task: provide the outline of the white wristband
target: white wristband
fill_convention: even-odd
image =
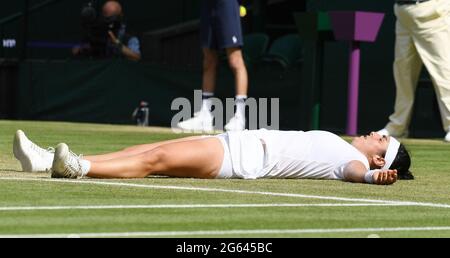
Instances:
[[[379,172],[381,170],[371,170],[367,172],[365,176],[365,182],[369,184],[374,184],[373,174],[374,176],[375,172]]]

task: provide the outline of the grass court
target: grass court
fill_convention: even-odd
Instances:
[[[413,181],[401,181],[392,186],[381,186],[345,183],[338,181],[296,180],[207,180],[164,178],[158,177],[135,180],[55,180],[45,173],[34,174],[21,172],[20,163],[14,159],[12,152],[12,142],[15,130],[23,129],[29,138],[42,147],[55,146],[61,142],[67,143],[74,152],[87,155],[114,151],[132,145],[184,137],[163,128],[143,128],[127,126],[64,123],[0,121],[0,237],[97,237],[220,238],[257,238],[376,237],[450,237],[450,145],[443,143],[441,139],[420,140],[408,139],[403,141],[411,152],[413,161],[412,170],[417,179]]]

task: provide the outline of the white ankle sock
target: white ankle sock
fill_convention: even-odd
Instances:
[[[81,159],[80,158],[81,171],[82,169],[81,173],[81,177],[83,177],[88,176],[86,175],[90,172],[91,166],[91,162],[87,160]]]
[[[203,92],[202,95],[202,112],[211,112],[212,107],[212,103],[211,98],[215,97],[214,96],[214,93],[208,92]]]
[[[239,95],[237,96],[236,97],[236,112],[235,116],[239,118],[245,119],[246,115],[245,114],[246,103],[245,103],[248,97],[249,96],[243,95]]]

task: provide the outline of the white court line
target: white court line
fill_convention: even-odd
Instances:
[[[18,235],[0,235],[0,238],[78,238],[99,238],[122,237],[171,237],[194,236],[221,236],[244,235],[267,235],[290,234],[320,234],[343,233],[367,233],[371,232],[375,233],[386,232],[410,232],[414,231],[418,232],[423,231],[450,231],[450,227],[399,227],[395,228],[352,228],[330,229],[301,229],[287,230],[279,229],[269,230],[271,229],[263,230],[239,230],[217,231],[176,231],[154,232],[127,232],[105,233],[84,233],[76,234],[78,233],[64,234],[40,234]]]
[[[72,180],[50,179],[28,178],[10,178],[6,177],[4,178],[0,178],[3,181],[28,181],[49,182],[71,184],[79,184],[96,185],[111,186],[128,187],[152,189],[177,190],[193,191],[214,192],[234,193],[272,196],[285,197],[312,199],[328,200],[352,202],[367,203],[398,204],[396,205],[415,206],[441,208],[450,208],[449,204],[426,203],[416,202],[411,202],[387,200],[379,200],[355,198],[347,198],[328,196],[307,195],[301,194],[278,193],[274,192],[264,192],[258,191],[238,190],[226,189],[210,188],[188,187],[172,186],[150,185],[137,184],[114,182],[110,182],[91,180]]]
[[[266,208],[289,207],[360,207],[374,207],[397,206],[408,206],[410,205],[387,204],[379,203],[381,204],[367,203],[332,203],[310,204],[291,204],[285,203],[287,204],[204,204],[182,205],[106,205],[88,206],[90,205],[82,206],[38,206],[8,207],[0,207],[0,212],[5,211],[41,211],[50,210],[48,211],[57,210],[99,210],[122,209],[188,209],[211,208]]]

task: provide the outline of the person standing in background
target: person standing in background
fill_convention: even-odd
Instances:
[[[242,52],[243,40],[243,36],[241,24],[241,15],[240,1],[234,0],[202,0],[201,23],[201,40],[204,58],[203,64],[202,107],[200,112],[196,113],[194,118],[179,123],[177,127],[187,131],[197,131],[210,132],[214,130],[213,125],[212,104],[211,100],[214,96],[217,74],[217,69],[219,65],[219,51],[225,50],[228,58],[228,62],[235,79],[236,97],[236,111],[234,117],[225,125],[225,130],[230,131],[240,131],[245,130],[246,120],[245,109],[248,92],[248,75]]]
[[[415,97],[415,93],[423,64],[424,64],[430,75],[434,85],[441,114],[444,130],[448,133],[445,137],[445,142],[450,142],[450,21],[450,0],[395,0],[395,13],[397,18],[396,31],[396,40],[394,70],[397,92],[395,104],[395,112],[390,117],[390,121],[386,127],[378,132],[383,135],[398,137],[403,137],[408,136],[408,128],[410,124]]]

